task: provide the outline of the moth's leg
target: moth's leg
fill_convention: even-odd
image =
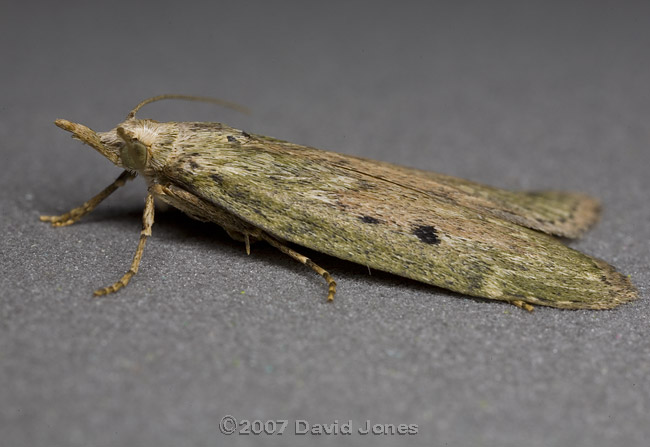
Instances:
[[[336,292],[336,283],[328,272],[316,264],[310,259],[296,252],[265,233],[261,231],[260,238],[266,241],[271,245],[294,259],[311,268],[325,279],[329,286],[327,301],[332,301]]]
[[[136,177],[136,174],[125,170],[117,179],[98,194],[79,207],[75,208],[64,214],[57,216],[40,216],[40,221],[50,222],[54,227],[66,226],[74,223],[90,212],[101,202],[120,187],[125,185],[126,182]]]
[[[515,301],[510,301],[510,303],[516,306],[529,312],[531,312],[534,310],[534,306],[531,305],[521,300],[513,300]]]
[[[116,282],[113,285],[99,289],[94,292],[94,296],[100,296],[115,292],[128,284],[131,278],[137,273],[147,238],[153,233],[151,229],[154,221],[154,196],[150,191],[146,198],[144,211],[143,214],[143,227],[141,233],[139,242],[129,270]]]
[[[250,241],[249,234],[247,233],[244,234],[245,243],[245,247],[247,255],[250,255]]]
[[[260,230],[246,223],[232,214],[212,204],[181,188],[172,184],[165,185],[155,184],[151,186],[151,192],[160,197],[168,203],[177,208],[182,210],[187,214],[199,220],[213,222],[223,227],[230,237],[238,241],[244,242],[246,251],[250,256],[250,248],[251,242],[255,242],[259,237],[257,236]]]
[[[250,255],[251,240],[251,236],[255,237],[260,231],[248,232],[244,229],[238,229],[236,230],[224,227],[224,229],[231,238],[237,241],[243,241],[245,245],[245,248],[247,255]]]
[[[329,286],[328,300],[333,300],[336,290],[336,283],[327,271],[323,269],[308,258],[292,250],[271,237],[259,229],[248,224],[237,217],[201,199],[193,194],[174,185],[166,185],[154,184],[150,189],[151,193],[173,200],[171,204],[197,219],[211,221],[220,225],[227,231],[230,236],[237,240],[243,240],[246,245],[246,250],[250,255],[250,244],[251,240],[263,239],[279,250],[311,268],[326,279]]]

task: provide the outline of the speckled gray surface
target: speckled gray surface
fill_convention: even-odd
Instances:
[[[0,22],[2,66],[0,216],[0,444],[10,446],[341,445],[640,446],[650,437],[650,344],[649,255],[650,77],[648,9],[630,2],[443,2],[431,7],[374,2],[316,6],[298,3],[133,5],[113,2],[104,6],[43,2],[2,7]],[[137,241],[144,188],[140,182],[122,190],[77,225],[56,230],[38,221],[38,214],[57,214],[81,203],[116,177],[120,170],[52,125],[53,118],[68,118],[102,131],[114,126],[142,98],[165,92],[212,95],[243,103],[255,111],[251,117],[206,105],[169,102],[144,109],[140,116],[166,120],[211,120],[309,145],[448,173],[508,188],[564,188],[584,191],[603,199],[603,220],[573,247],[609,261],[633,278],[642,298],[611,312],[563,311],[539,307],[532,315],[503,304],[472,299],[330,258],[307,251],[339,280],[339,293],[334,304],[325,304],[322,279],[265,245],[254,246],[250,257],[220,229],[193,221],[176,212],[160,212],[139,273],[126,290],[104,299],[92,299],[91,291],[115,280],[128,265]],[[219,421],[228,413],[240,420],[289,420],[283,436],[219,434]],[[352,421],[353,435],[321,436],[295,435],[293,425],[298,418],[313,424]],[[356,431],[368,420],[373,424],[418,424],[418,434],[397,436],[361,435]]]

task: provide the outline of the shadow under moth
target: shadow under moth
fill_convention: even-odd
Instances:
[[[139,173],[148,184],[140,239],[129,271],[113,285],[95,291],[95,295],[104,295],[122,289],[136,273],[154,221],[154,197],[199,220],[220,224],[233,239],[244,242],[248,254],[252,242],[263,240],[322,275],[329,285],[328,300],[333,300],[337,284],[325,270],[287,245],[292,244],[471,296],[506,301],[531,311],[534,304],[569,309],[608,309],[638,297],[630,280],[605,262],[567,247],[554,236],[576,238],[598,219],[598,201],[581,193],[556,191],[512,192],[441,174],[321,150],[239,130],[217,122],[162,122],[134,117],[141,106],[163,99],[205,100],[234,108],[238,106],[218,100],[182,95],[162,95],[144,100],[115,128],[107,132],[95,132],[88,127],[59,118],[55,124],[92,147],[124,171],[112,184],[81,206],[59,216],[41,216],[41,220],[60,226],[70,225],[95,208],[104,199]]]

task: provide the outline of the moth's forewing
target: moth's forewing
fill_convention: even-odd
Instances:
[[[397,183],[406,188],[417,190],[449,202],[478,210],[515,223],[551,234],[571,238],[578,237],[598,219],[599,211],[599,204],[597,200],[582,193],[562,191],[511,191],[488,186],[460,178],[428,171],[400,166],[388,163],[309,148],[261,136],[255,136],[264,144],[273,145],[279,151],[287,151],[301,157],[328,164],[342,166],[393,183]]]
[[[274,236],[330,255],[469,295],[508,301],[521,300],[529,303],[566,308],[609,308],[635,298],[636,294],[628,279],[603,262],[569,248],[551,236],[523,227],[520,223],[537,229],[539,220],[551,222],[545,230],[562,234],[570,233],[553,223],[554,219],[577,234],[597,216],[595,202],[585,196],[560,193],[537,196],[505,192],[452,178],[328,152],[249,134],[216,123],[211,130],[208,123],[180,123],[183,138],[175,143],[174,155],[167,159],[163,172],[166,179]],[[532,219],[522,215],[532,210],[537,213]],[[583,207],[580,220],[575,218],[579,205]],[[527,198],[509,203],[511,197]],[[552,209],[556,202],[560,211]]]

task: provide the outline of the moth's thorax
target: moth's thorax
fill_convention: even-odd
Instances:
[[[160,165],[161,174],[168,177],[173,177],[177,174],[169,174],[181,170],[191,175],[198,174],[198,166],[209,167],[218,171],[218,167],[233,161],[233,151],[238,154],[253,140],[252,136],[245,132],[220,123],[212,122],[181,122],[179,123],[172,123],[176,132],[174,141],[168,145],[164,165]]]

